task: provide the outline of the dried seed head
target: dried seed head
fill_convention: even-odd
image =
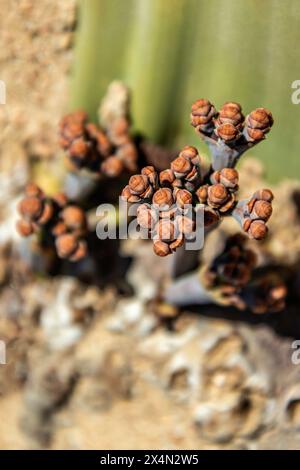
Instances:
[[[193,103],[191,110],[191,123],[193,127],[198,128],[202,132],[210,132],[213,127],[213,118],[217,117],[217,112],[215,108],[208,100],[204,99],[199,99]]]
[[[174,191],[174,192],[176,203],[180,208],[184,208],[185,206],[193,204],[192,203],[192,194],[188,191],[184,189],[178,189]]]
[[[86,219],[85,214],[83,210],[77,206],[73,205],[71,205],[65,208],[64,208],[61,214],[61,217],[66,226],[71,230],[75,230],[79,229],[87,227],[86,226]]]
[[[41,197],[43,196],[43,192],[42,191],[35,183],[31,182],[27,184],[25,188],[25,195],[28,196],[37,197]]]
[[[167,219],[161,219],[158,223],[157,232],[159,239],[166,242],[169,242],[175,239],[175,227],[173,222]]]
[[[19,219],[16,224],[16,228],[18,232],[21,236],[26,237],[30,236],[34,231],[34,229],[32,223],[23,219]]]
[[[232,102],[226,102],[221,108],[219,112],[218,120],[218,124],[222,124],[229,123],[235,126],[241,125],[244,119],[244,117],[241,112],[241,107],[238,103]]]
[[[172,185],[175,179],[175,177],[174,173],[171,169],[167,169],[162,171],[161,171],[159,175],[159,181],[162,186],[165,185]]]
[[[237,188],[239,177],[237,170],[233,168],[223,168],[220,172],[219,181],[227,188],[233,189]]]
[[[273,124],[273,118],[271,112],[269,111],[265,108],[257,108],[248,115],[246,119],[246,125],[253,129],[258,129],[265,133],[269,132],[270,129]]]
[[[19,211],[22,216],[27,220],[33,220],[31,221],[37,220],[40,216],[42,212],[43,208],[43,203],[41,199],[37,197],[33,196],[27,196],[21,200],[19,206]]]
[[[190,160],[182,156],[180,156],[171,162],[171,168],[177,178],[180,178],[189,174],[189,173],[192,169],[192,164]]]
[[[63,258],[67,258],[74,254],[78,247],[78,241],[76,237],[72,234],[67,233],[57,237],[55,242],[57,251],[59,257]]]
[[[229,123],[224,123],[226,124],[222,124],[218,127],[215,130],[216,135],[220,138],[226,142],[231,142],[237,140],[240,134],[238,128],[233,125]]]
[[[161,210],[168,210],[174,203],[174,199],[172,193],[172,191],[168,188],[161,188],[154,193],[152,201],[155,206],[157,207]]]
[[[121,159],[116,156],[111,156],[104,160],[104,161],[101,165],[101,171],[107,176],[112,177],[116,177],[120,175],[124,169],[124,165]]]
[[[264,221],[260,220],[255,220],[251,222],[251,223],[248,230],[248,234],[250,238],[253,238],[257,240],[261,240],[265,238],[267,234],[268,230],[268,229]]]
[[[129,181],[129,187],[131,191],[132,194],[136,195],[140,195],[145,192],[148,188],[149,186],[149,182],[147,176],[143,175],[132,175]]]
[[[170,248],[168,244],[160,240],[154,240],[153,245],[153,249],[156,255],[163,257],[169,255],[171,252]]]
[[[225,203],[228,199],[229,198],[229,194],[226,188],[223,184],[219,183],[213,185],[208,187],[208,204],[212,207],[218,208],[219,207]]]

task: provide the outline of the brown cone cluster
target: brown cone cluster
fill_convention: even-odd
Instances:
[[[195,179],[199,177],[198,160],[198,155],[197,150],[189,147],[185,149],[173,163],[172,168],[164,171],[158,174],[153,167],[149,166],[142,169],[140,175],[134,175],[130,178],[129,183],[123,190],[121,197],[128,202],[133,203],[140,203],[137,209],[137,221],[140,227],[150,235],[153,241],[153,248],[155,253],[160,256],[165,256],[175,251],[179,247],[183,245],[185,238],[193,232],[194,228],[194,222],[193,193],[185,187],[194,187]]]
[[[229,168],[224,168],[220,171],[213,172],[210,178],[210,183],[200,186],[196,193],[200,203],[205,204],[219,213],[219,216],[233,209],[236,203],[236,199],[235,194],[238,189],[238,173],[235,169]]]
[[[97,174],[103,174],[108,177],[117,177],[123,172],[127,171],[132,172],[136,170],[137,166],[137,150],[129,132],[129,121],[124,117],[120,117],[110,122],[110,127],[105,131],[95,124],[88,121],[88,117],[86,113],[82,111],[77,111],[63,117],[59,125],[60,136],[59,143],[66,153],[72,169],[79,169],[84,168]]]
[[[217,287],[224,291],[225,295],[230,293],[230,295],[235,294],[244,286],[249,282],[256,263],[256,257],[253,251],[248,249],[245,245],[247,239],[241,233],[228,238],[222,253],[215,258],[205,273],[205,280],[207,288],[213,288]]]
[[[210,137],[215,140],[219,140],[231,146],[243,146],[256,143],[264,139],[267,132],[269,132],[273,124],[273,118],[271,112],[264,108],[257,108],[244,118],[240,104],[235,102],[226,102],[218,112],[214,105],[209,101],[205,99],[199,99],[193,103],[191,110],[191,124],[199,134]]]
[[[69,203],[65,195],[60,193],[51,198],[45,196],[42,190],[35,183],[29,183],[25,189],[25,195],[19,204],[18,210],[21,218],[17,223],[17,229],[20,234],[25,237],[43,230],[50,242],[55,244],[56,250],[59,257],[63,258],[67,258],[72,261],[77,261],[83,258],[87,255],[87,246],[84,239],[87,229],[87,224],[84,211],[76,205]]]
[[[233,168],[224,168],[218,171],[201,172],[201,160],[196,147],[184,147],[177,158],[172,161],[169,168],[157,173],[153,166],[144,167],[139,174],[131,176],[127,185],[122,192],[122,199],[130,203],[140,204],[137,213],[137,221],[142,230],[147,230],[154,242],[154,251],[160,256],[165,256],[173,252],[184,243],[185,238],[194,232],[197,207],[199,202],[204,212],[204,227],[206,228],[215,224],[220,220],[222,216],[233,215],[250,238],[261,239],[265,237],[267,233],[266,222],[271,215],[272,209],[271,203],[273,196],[270,190],[257,191],[249,200],[238,202],[235,196],[238,190],[239,176],[237,170]],[[236,123],[239,118],[240,111],[236,110],[237,116],[232,111]]]
[[[253,313],[260,314],[279,312],[285,308],[287,293],[287,286],[284,280],[280,278],[279,273],[267,271],[257,275],[241,292],[241,297],[247,306]]]
[[[253,195],[249,200],[240,201],[237,207],[233,212],[233,216],[238,220],[243,230],[247,233],[249,237],[257,240],[261,240],[265,238],[268,232],[268,229],[266,223],[272,214],[272,207],[273,193],[268,189],[264,189],[256,192]]]

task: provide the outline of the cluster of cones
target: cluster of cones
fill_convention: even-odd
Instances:
[[[241,310],[248,309],[257,314],[261,314],[269,312],[277,312],[284,309],[287,292],[287,287],[284,280],[277,274],[267,269],[254,271],[257,265],[257,257],[255,253],[246,246],[247,240],[245,236],[240,234],[236,234],[227,238],[225,245],[221,253],[216,256],[209,265],[204,267],[200,272],[201,280],[206,289],[212,293],[213,297],[222,304],[233,305]]]
[[[239,176],[237,170],[233,168],[224,168],[218,171],[209,171],[208,173],[201,169],[201,159],[196,148],[189,146],[184,148],[176,159],[172,161],[169,169],[164,170],[158,174],[153,167],[146,167],[142,169],[141,174],[133,175],[130,179],[128,185],[123,189],[122,198],[127,202],[140,204],[137,210],[137,222],[141,228],[148,231],[153,241],[155,253],[161,256],[165,256],[173,252],[182,245],[187,237],[191,237],[196,228],[195,226],[196,214],[198,210],[203,209],[205,228],[217,223],[223,215],[233,215],[250,238],[263,239],[267,233],[266,223],[272,212],[271,203],[273,196],[270,190],[257,191],[249,200],[238,202],[236,198]]]
[[[241,143],[256,143],[264,139],[266,133],[268,133],[273,124],[273,118],[271,113],[265,108],[257,108],[244,118],[240,104],[233,102],[226,102],[218,112],[214,106],[208,99],[199,99],[192,104],[191,117],[191,125],[200,133],[215,139],[222,139],[226,144]]]
[[[63,117],[60,123],[60,137],[59,141],[60,145],[66,152],[70,168],[73,170],[78,170],[83,168],[94,174],[98,175],[102,174],[108,177],[117,177],[124,172],[134,172],[137,168],[137,149],[129,133],[130,125],[129,121],[126,117],[122,116],[110,121],[108,129],[103,130],[97,125],[88,121],[88,117],[86,113],[82,111],[77,111]]]
[[[87,223],[84,211],[76,205],[69,203],[65,195],[60,193],[53,197],[46,197],[42,190],[34,183],[29,183],[25,189],[25,195],[19,204],[18,211],[21,217],[17,224],[17,229],[21,236],[27,237],[34,233],[43,233],[49,238],[49,242],[55,245],[58,256],[62,258],[66,258],[72,261],[78,261],[86,256],[87,252],[87,245],[84,239],[87,231]]]

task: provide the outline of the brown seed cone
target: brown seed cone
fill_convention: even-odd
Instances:
[[[200,186],[198,190],[197,189],[196,193],[197,198],[198,196],[199,202],[204,204],[207,202],[208,192],[209,185],[207,184]]]
[[[110,177],[116,177],[120,175],[124,170],[124,164],[122,160],[116,156],[110,156],[102,162],[101,167],[101,172],[107,176]]]
[[[174,200],[173,195],[171,189],[167,188],[159,188],[154,194],[152,200],[153,205],[160,210],[164,211],[165,210],[169,210],[174,203]]]
[[[142,167],[141,174],[145,176],[146,176],[153,187],[156,188],[156,187],[158,183],[158,175],[154,167],[152,166],[147,166],[143,168]]]
[[[189,160],[194,164],[198,164],[200,163],[198,151],[195,147],[191,146],[185,146],[181,151],[179,155],[179,156]]]
[[[229,195],[228,191],[224,185],[220,183],[218,183],[208,187],[208,197],[207,201],[209,205],[213,208],[219,208],[223,205],[228,201],[230,195]]]
[[[153,245],[153,249],[155,254],[161,257],[163,257],[169,255],[171,252],[171,250],[168,244],[160,240],[154,240]]]
[[[240,136],[240,133],[237,127],[232,124],[228,123],[224,123],[226,124],[222,124],[216,128],[215,129],[215,133],[219,138],[223,140],[227,143],[236,141]]]
[[[184,189],[177,189],[177,187],[174,191],[174,197],[176,201],[177,206],[181,208],[183,208],[192,204],[193,199],[192,194],[188,191]]]
[[[272,207],[271,203],[263,200],[260,200],[256,201],[251,212],[250,217],[253,219],[260,219],[266,221],[269,219],[272,214]]]
[[[135,195],[140,195],[144,193],[149,187],[149,181],[147,176],[141,174],[139,175],[135,175],[131,176],[130,180],[128,185],[132,194]]]
[[[18,208],[20,214],[27,220],[32,221],[36,221],[41,215],[43,208],[43,202],[39,197],[33,196],[25,196],[20,202]]]
[[[246,126],[252,129],[258,129],[265,133],[269,132],[269,131],[273,124],[273,118],[271,112],[265,108],[257,108],[249,114],[246,118]]]
[[[176,178],[181,178],[187,176],[191,171],[193,167],[193,166],[192,162],[188,159],[181,155],[171,162],[171,170],[173,171]]]
[[[16,228],[18,232],[21,236],[26,237],[30,236],[34,231],[34,228],[31,222],[23,219],[19,219],[16,224]]]
[[[124,201],[131,203],[136,203],[141,201],[141,199],[139,196],[132,194],[131,189],[129,185],[127,185],[122,191],[121,195],[121,199]]]
[[[250,224],[250,225],[247,231],[249,237],[257,240],[261,240],[265,238],[268,232],[268,229],[264,221],[260,220],[253,220]]]
[[[244,117],[241,111],[241,107],[238,103],[232,102],[226,102],[221,108],[219,112],[219,115],[217,121],[217,125],[221,125],[227,123],[229,123],[240,128],[244,119]]]
[[[78,229],[82,230],[86,229],[86,217],[84,211],[79,207],[74,205],[70,205],[63,209],[61,216],[63,223],[66,225],[69,230],[78,230]]]
[[[191,123],[193,127],[197,128],[200,132],[209,133],[213,130],[213,119],[217,116],[217,112],[214,106],[208,100],[204,99],[199,99],[193,103],[191,110]]]
[[[271,203],[274,198],[272,191],[268,189],[261,189],[263,190],[259,190],[254,193],[251,198],[247,204],[247,209],[249,213],[251,213],[256,202],[257,201],[261,200],[264,201]]]
[[[161,171],[159,175],[159,181],[161,186],[170,186],[174,183],[175,179],[175,176],[173,170],[169,169],[167,169],[162,171]]]
[[[79,245],[77,238],[72,234],[69,233],[65,234],[60,235],[62,236],[57,237],[55,243],[57,251],[59,257],[64,258],[68,258],[73,255],[76,251]]]
[[[228,188],[232,190],[236,190],[238,187],[239,176],[237,170],[233,168],[223,168],[220,172],[220,183],[221,183],[227,188]]]

